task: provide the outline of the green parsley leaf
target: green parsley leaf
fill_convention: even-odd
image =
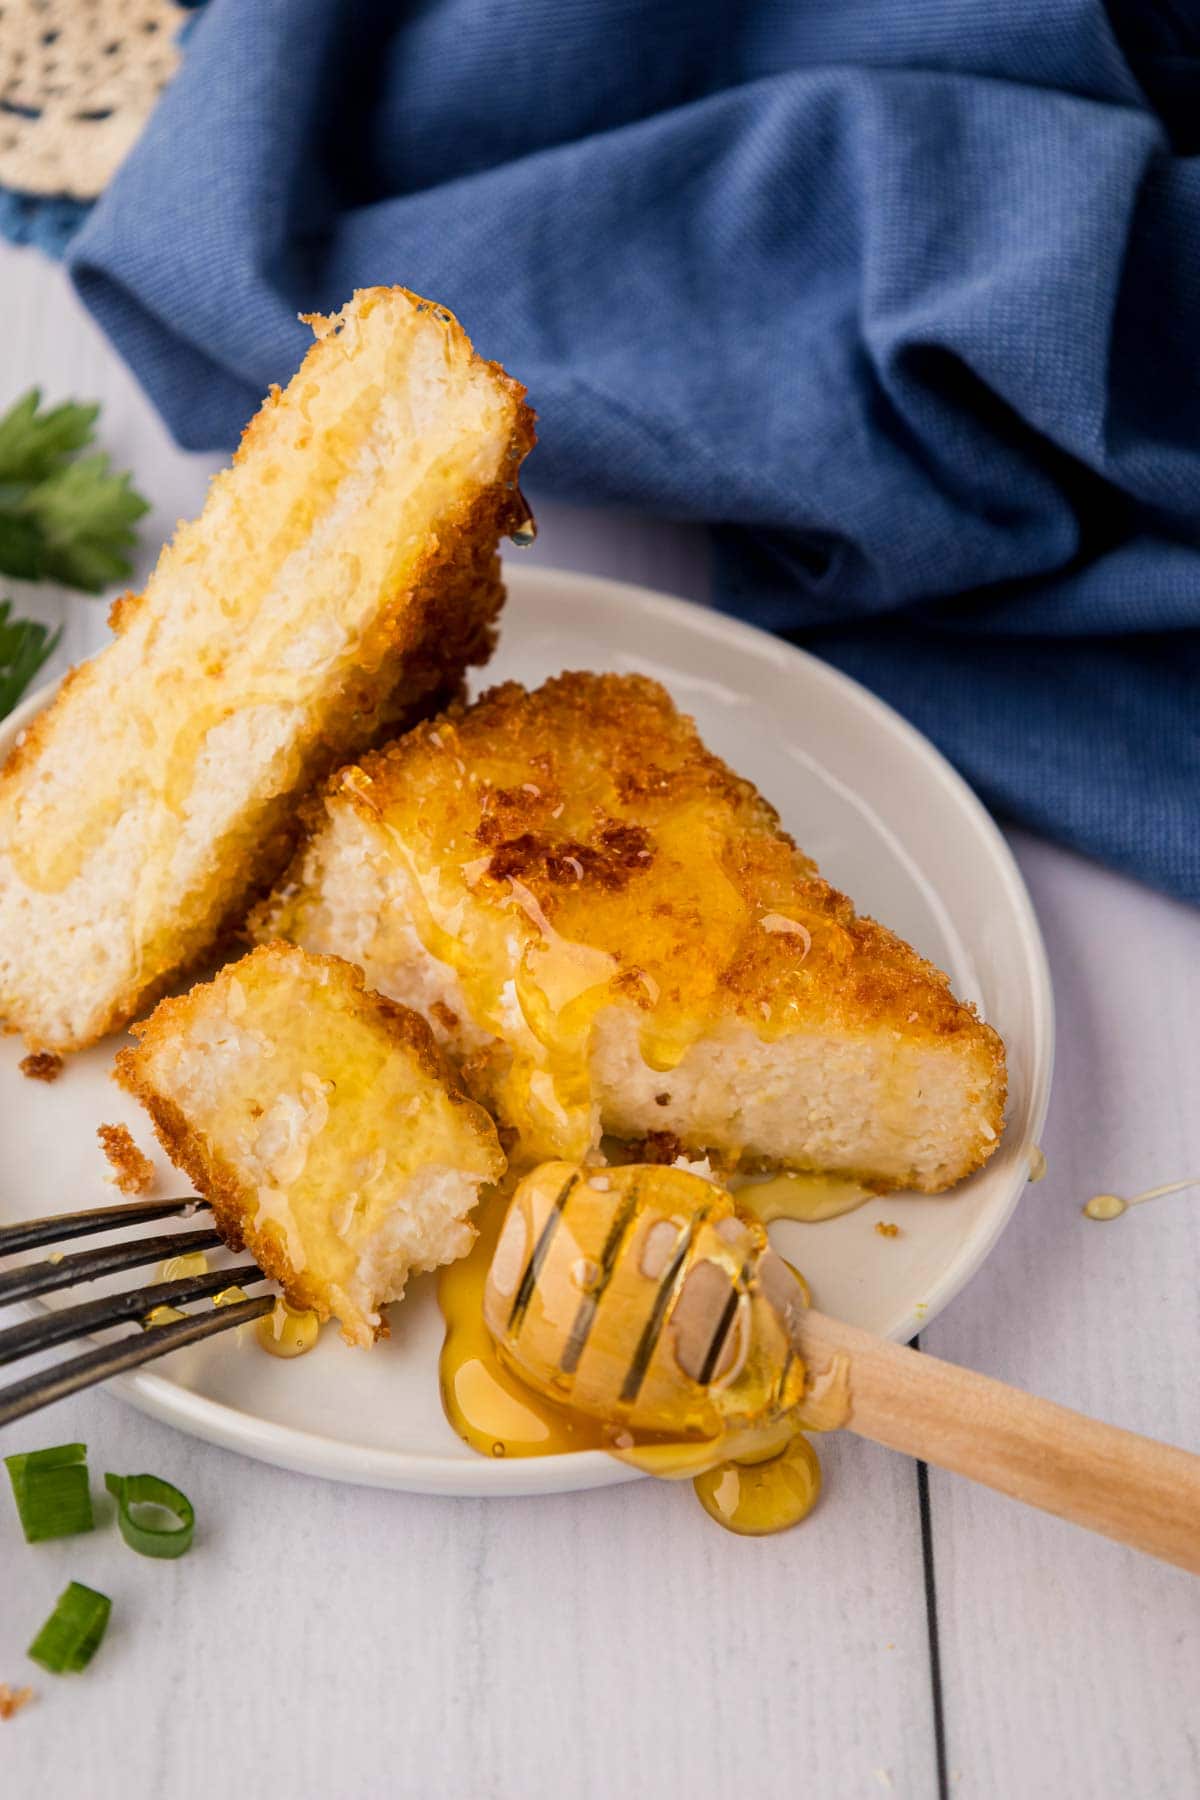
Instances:
[[[61,629],[51,634],[45,625],[30,620],[10,618],[11,601],[0,602],[0,719],[13,710],[38,672],[56,649],[61,636]]]
[[[42,573],[43,557],[41,535],[35,522],[16,513],[8,513],[0,505],[0,570],[13,577],[33,581],[39,579]]]
[[[27,484],[37,482],[52,474],[67,457],[90,444],[99,406],[67,403],[40,413],[41,392],[35,388],[21,398],[0,420],[0,484]]]
[[[24,503],[24,512],[36,525],[42,542],[42,576],[92,594],[131,573],[132,565],[126,553],[137,543],[132,524],[148,510],[147,503],[132,489],[128,473],[114,473],[104,452],[71,463],[30,491]]]
[[[91,444],[98,407],[68,403],[42,411],[40,391],[34,388],[0,418],[0,571],[27,580],[52,580],[92,593],[132,573],[128,553],[136,542],[133,525],[149,508],[131,484],[129,473],[112,471],[107,454],[77,455]]]

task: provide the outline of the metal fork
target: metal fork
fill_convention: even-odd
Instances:
[[[254,1263],[168,1280],[49,1311],[0,1330],[0,1366],[112,1326],[134,1323],[139,1330],[39,1371],[0,1389],[0,1427],[66,1396],[188,1345],[254,1320],[274,1308],[274,1295],[266,1294],[194,1314],[177,1321],[145,1327],[146,1317],[157,1306],[203,1300],[233,1286],[250,1286],[268,1279]],[[44,1259],[0,1270],[0,1307],[165,1259],[219,1246],[219,1233],[211,1227],[136,1239],[72,1254],[56,1253]],[[0,1227],[0,1257],[74,1239],[173,1217],[189,1217],[209,1206],[207,1201],[193,1196],[180,1199],[118,1203],[82,1212],[62,1214]]]

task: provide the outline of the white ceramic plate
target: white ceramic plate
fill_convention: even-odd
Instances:
[[[833,1222],[772,1227],[781,1251],[805,1271],[821,1309],[880,1334],[907,1339],[953,1298],[984,1260],[1020,1196],[1047,1104],[1052,1058],[1052,998],[1044,948],[1026,890],[1004,841],[974,795],[926,740],[879,701],[841,674],[773,637],[698,607],[625,584],[511,565],[502,641],[484,682],[513,676],[531,685],[564,669],[640,670],[658,677],[697,722],[707,744],[758,785],[829,879],[950,973],[957,993],[976,1001],[1007,1043],[1010,1086],[1007,1130],[986,1170],[947,1197],[887,1197]],[[630,1471],[598,1452],[505,1462],[480,1459],[454,1436],[441,1412],[436,1375],[442,1328],[432,1278],[421,1278],[393,1314],[391,1339],[368,1354],[350,1351],[332,1331],[302,1363],[283,1363],[222,1336],[113,1384],[132,1404],[186,1431],[281,1466],[353,1482],[446,1494],[526,1494],[597,1486],[632,1478]],[[87,1207],[111,1197],[95,1135],[98,1123],[124,1121],[160,1164],[160,1192],[188,1191],[157,1150],[143,1114],[108,1081],[115,1041],[73,1059],[55,1086],[28,1082],[17,1071],[22,1046],[12,1038],[0,1042],[0,1214],[9,1218]],[[47,697],[42,692],[0,728],[0,755]],[[889,1240],[872,1229],[884,1217],[901,1222],[902,1234]]]

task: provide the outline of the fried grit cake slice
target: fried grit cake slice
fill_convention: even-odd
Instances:
[[[729,1166],[844,1172],[866,1182],[939,1191],[983,1164],[1000,1138],[1006,1063],[1000,1037],[951,993],[947,977],[829,886],[786,834],[770,804],[711,753],[659,684],[643,677],[571,673],[530,693],[510,682],[336,774],[312,809],[312,830],[279,891],[252,916],[252,930],[353,959],[372,985],[423,1010],[498,1118],[521,1133],[521,1157],[578,1160],[596,1147],[602,1130],[630,1139],[665,1132],[691,1155],[710,1153]]]
[[[398,287],[362,290],[336,317],[309,319],[317,338],[286,391],[273,390],[246,432],[232,467],[215,478],[199,520],[179,527],[142,595],[121,598],[111,614],[117,640],[70,676],[56,699],[28,730],[0,774],[0,1012],[36,1045],[78,1049],[134,1016],[274,879],[289,856],[296,798],[339,763],[454,697],[466,665],[487,660],[503,595],[496,541],[524,519],[516,475],[534,434],[522,387],[478,357],[452,315]]]
[[[409,1272],[433,1269],[466,1253],[476,1234],[468,1218],[483,1184],[498,1180],[506,1165],[491,1118],[464,1091],[419,1015],[365,989],[362,973],[339,959],[313,956],[289,944],[258,948],[181,997],[166,999],[135,1032],[138,1042],[117,1055],[117,1079],[147,1107],[165,1151],[212,1204],[215,1223],[231,1248],[247,1247],[294,1304],[339,1319],[346,1341],[367,1346],[385,1330],[379,1308],[402,1296]]]

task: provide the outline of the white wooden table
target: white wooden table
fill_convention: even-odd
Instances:
[[[0,1793],[8,1800],[127,1800],[131,1794],[209,1800],[215,1795],[460,1797],[789,1796],[828,1800],[873,1794],[1142,1799],[1200,1795],[1200,1587],[1188,1577],[934,1472],[853,1440],[826,1444],[827,1498],[805,1527],[776,1540],[737,1540],[713,1527],[684,1488],[644,1483],[576,1496],[510,1501],[451,1501],[340,1487],[275,1470],[184,1438],[97,1391],[58,1407],[38,1441],[88,1440],[95,1467],[163,1471],[189,1492],[205,1525],[202,1545],[182,1563],[154,1564],[128,1554],[114,1532],[25,1550],[9,1500],[0,1492],[0,1680],[36,1679],[38,1703],[0,1728]],[[1049,943],[1059,1014],[1059,1059],[1046,1143],[1050,1174],[1026,1198],[986,1268],[925,1336],[925,1348],[1116,1422],[1200,1450],[1200,1192],[1153,1203],[1108,1226],[1084,1221],[1079,1206],[1097,1189],[1127,1193],[1200,1170],[1200,915],[1017,832],[1012,835]],[[177,517],[195,512],[214,460],[181,454],[56,271],[34,254],[0,248],[0,406],[36,380],[51,395],[102,398],[104,440],[155,503],[143,531],[146,567]],[[542,504],[537,558],[704,598],[708,576],[701,538],[686,531]],[[31,1633],[72,1575],[112,1595],[115,1620],[102,1652],[84,1677],[44,1678],[22,1655]],[[93,650],[104,636],[101,607],[37,596],[41,616],[66,620],[62,661]]]

